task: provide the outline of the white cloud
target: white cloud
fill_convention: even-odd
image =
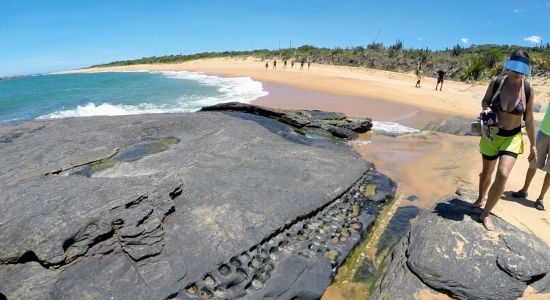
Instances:
[[[516,14],[525,12],[525,10],[523,9],[514,9],[513,12],[514,13]]]
[[[539,36],[534,35],[524,38],[524,40],[532,43],[539,44],[542,40],[543,39]]]
[[[467,44],[469,43],[469,39],[467,38],[463,38],[461,39],[462,43]]]

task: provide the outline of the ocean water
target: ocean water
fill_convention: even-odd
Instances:
[[[0,80],[0,124],[7,124],[36,119],[41,119],[108,115],[112,116],[133,114],[156,113],[187,112],[197,111],[202,107],[219,103],[235,101],[249,103],[258,98],[266,95],[261,82],[255,81],[248,77],[220,77],[194,72],[156,72],[141,71],[137,72],[108,72],[85,74],[41,75],[4,80]]]

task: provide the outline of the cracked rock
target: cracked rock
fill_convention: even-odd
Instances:
[[[548,279],[550,271],[550,247],[536,236],[522,231],[492,214],[493,222],[498,232],[487,232],[477,220],[481,211],[469,205],[475,200],[458,195],[443,198],[433,209],[422,214],[407,234],[393,251],[388,269],[370,299],[415,299],[422,291],[432,293],[444,293],[456,299],[516,299],[522,296],[529,284],[539,293],[548,293]],[[472,195],[471,192],[460,190],[461,195]]]
[[[249,298],[314,299],[320,295],[333,275],[333,269],[340,265],[374,220],[382,204],[354,197],[374,169],[347,145],[297,134],[296,127],[304,125],[312,115],[287,112],[283,115],[265,117],[247,113],[230,111],[48,120],[0,128],[0,191],[0,201],[3,205],[0,216],[0,295],[10,299],[172,299],[242,297]],[[279,118],[289,118],[295,121],[280,122]]]

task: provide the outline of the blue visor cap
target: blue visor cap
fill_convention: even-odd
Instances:
[[[504,64],[504,67],[509,70],[510,70],[527,75],[531,74],[530,73],[530,66],[529,61],[527,58],[517,55],[512,55],[508,61]]]

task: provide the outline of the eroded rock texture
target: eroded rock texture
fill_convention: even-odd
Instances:
[[[0,201],[3,207],[0,214],[0,299],[226,299],[235,298],[258,299],[318,299],[338,266],[371,224],[384,202],[369,201],[369,197],[393,197],[395,183],[377,172],[346,145],[309,137],[297,132],[295,127],[271,118],[240,112],[201,112],[192,114],[151,115],[83,118],[35,122],[0,129]]]
[[[420,298],[421,293],[427,291],[443,293],[457,299],[515,299],[520,298],[529,284],[537,293],[550,294],[549,278],[550,274],[550,249],[546,243],[534,236],[518,229],[498,217],[491,216],[499,233],[488,233],[477,220],[481,211],[470,206],[473,200],[463,196],[455,195],[443,199],[430,211],[423,214],[394,250],[386,273],[369,299],[415,299]],[[461,191],[462,194],[471,195],[469,191]]]

